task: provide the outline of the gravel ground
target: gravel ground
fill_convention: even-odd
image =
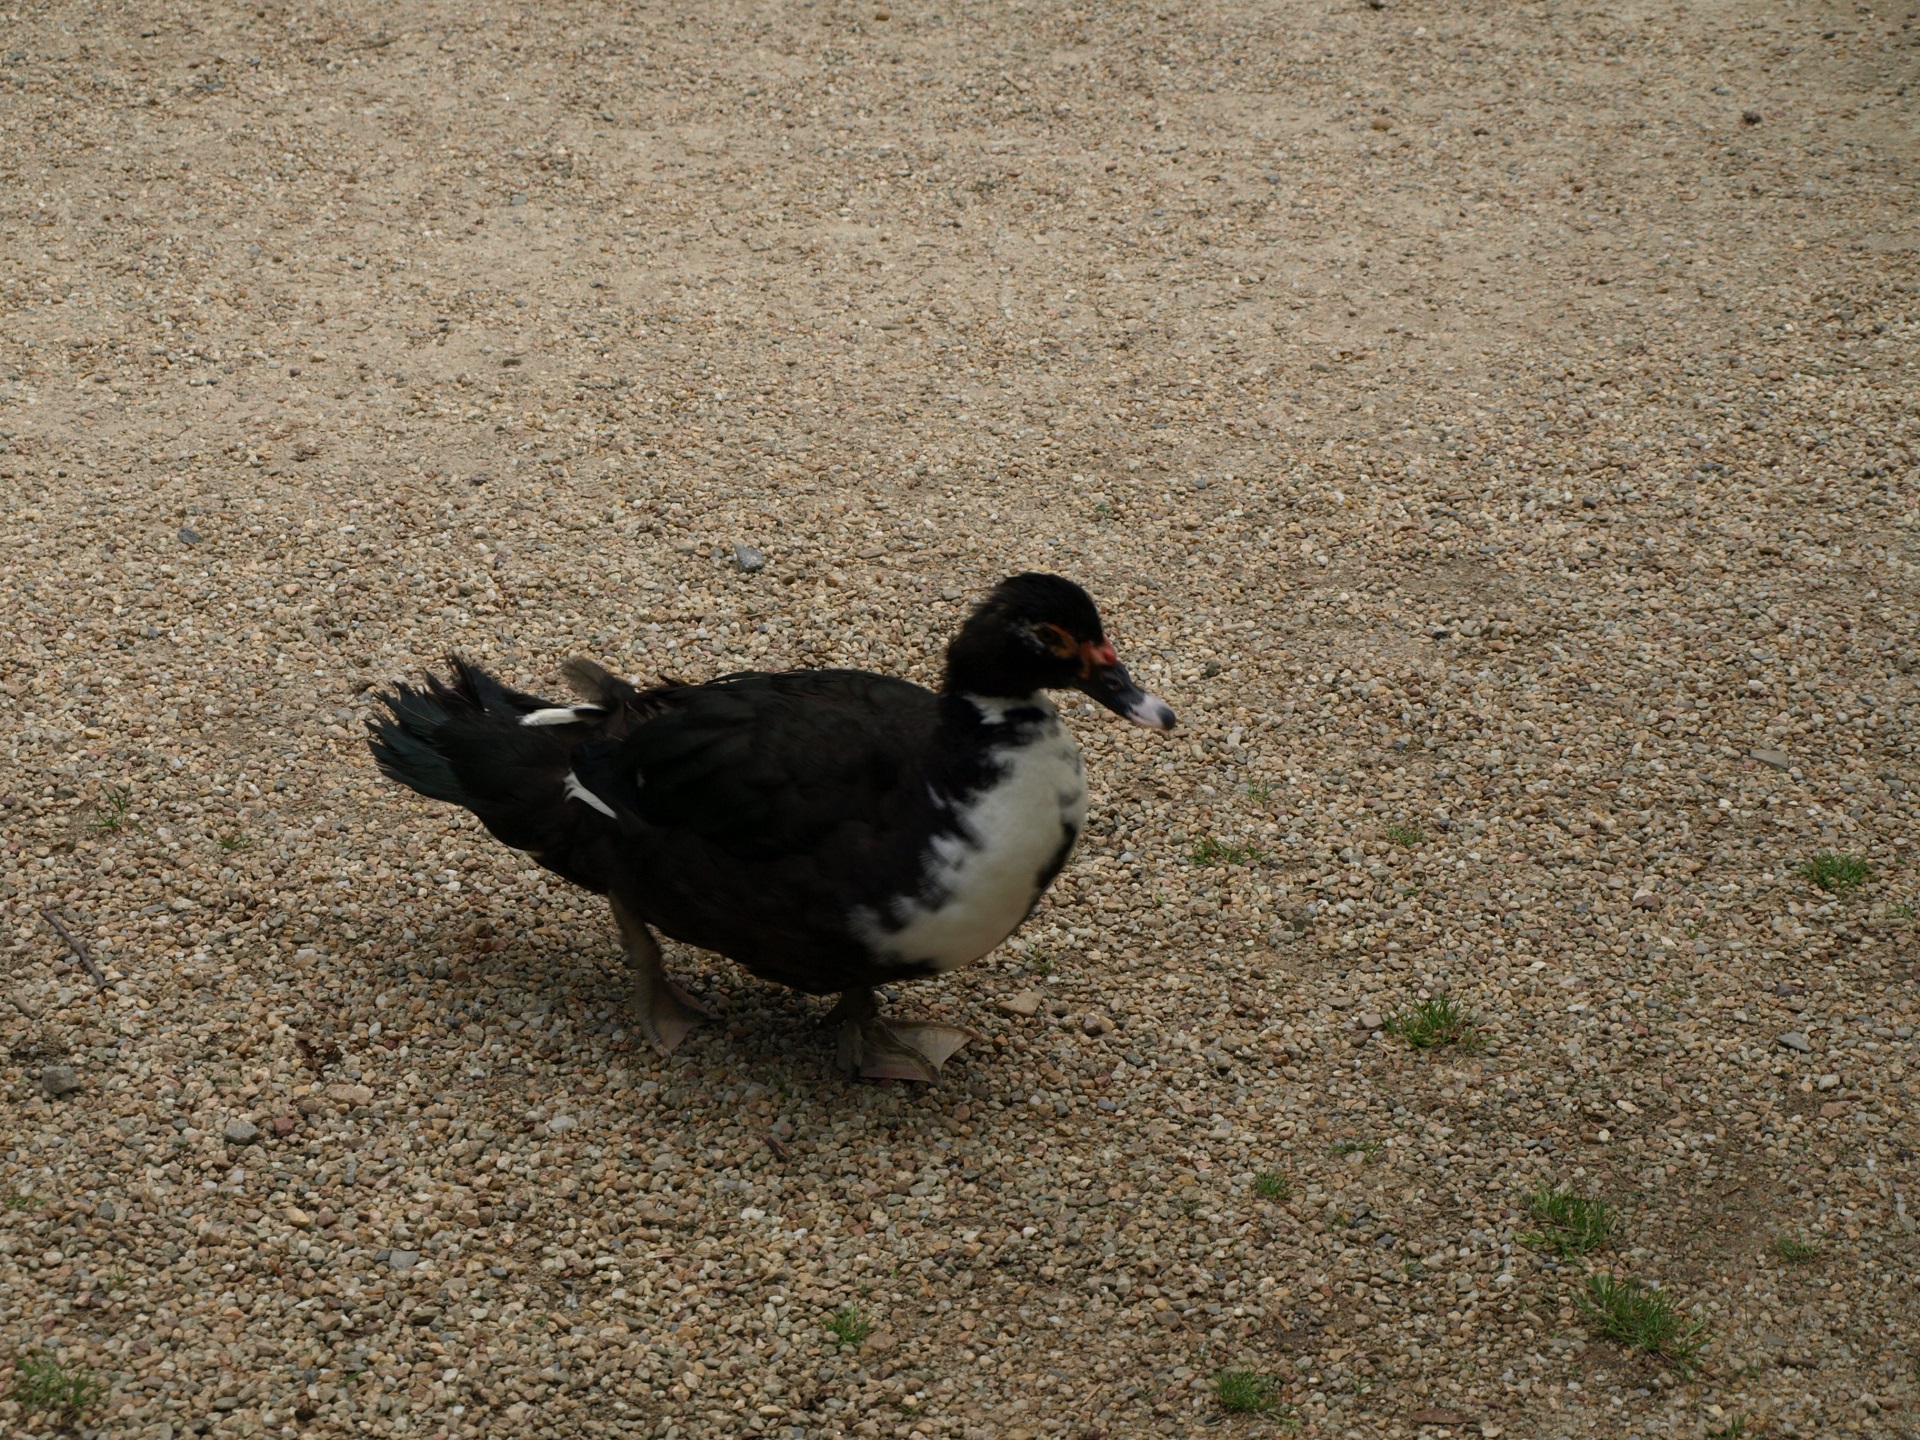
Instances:
[[[1619,1436],[1916,1434],[1913,1111],[1916,573],[1914,17],[1897,6],[1424,4],[929,7],[917,4],[198,7],[28,4],[0,28],[0,565],[5,581],[0,1372],[6,1434],[414,1436]],[[468,820],[380,783],[360,735],[369,687],[460,650],[536,687],[577,652],[643,677],[836,662],[927,678],[970,597],[1015,567],[1062,570],[1094,590],[1125,658],[1183,717],[1169,738],[1072,706],[1095,788],[1092,833],[1029,927],[986,963],[898,999],[982,1030],[938,1090],[843,1082],[822,1009],[683,949],[669,960],[722,1016],[663,1065],[626,1030],[617,946],[602,905],[524,867]],[[1589,1270],[1651,1283],[1709,1334],[1692,1365],[1609,1340],[1580,1304]],[[1586,1256],[1555,1257],[1526,1201],[1542,1185],[1609,1200],[1619,1228]],[[1441,994],[1477,1015],[1477,1046],[1410,1047],[1394,1019]],[[1800,871],[1820,851],[1863,860],[1865,883],[1828,894]],[[90,1374],[98,1388],[72,1416],[32,1398]],[[1220,1373],[1274,1409],[1225,1415]]]

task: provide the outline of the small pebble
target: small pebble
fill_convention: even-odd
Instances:
[[[737,543],[733,548],[733,558],[736,566],[742,573],[754,573],[763,569],[767,563],[766,557],[762,551],[752,546]]]
[[[1811,1048],[1808,1038],[1803,1032],[1791,1031],[1780,1034],[1777,1038],[1777,1043],[1786,1048],[1802,1053],[1809,1053]]]
[[[54,1098],[60,1098],[80,1088],[81,1083],[75,1067],[67,1064],[45,1065],[40,1074],[40,1085],[47,1095]]]
[[[226,1140],[231,1144],[244,1146],[252,1144],[258,1137],[260,1132],[257,1126],[244,1119],[236,1118],[230,1120],[225,1124],[223,1132]]]

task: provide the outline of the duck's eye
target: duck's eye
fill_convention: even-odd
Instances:
[[[1042,622],[1033,627],[1034,636],[1043,646],[1062,658],[1073,658],[1079,653],[1079,644],[1071,634],[1061,626]]]

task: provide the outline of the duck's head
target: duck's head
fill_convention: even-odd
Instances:
[[[1084,590],[1072,582],[1052,574],[1022,573],[1001,581],[976,609],[948,648],[945,688],[950,692],[1002,698],[1022,697],[1043,689],[1077,689],[1139,726],[1165,731],[1173,729],[1177,720],[1166,702],[1135,687],[1107,638],[1097,608]]]

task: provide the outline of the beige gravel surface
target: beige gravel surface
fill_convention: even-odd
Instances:
[[[1913,1114],[1916,574],[1915,16],[1897,3],[1111,5],[178,5],[22,5],[0,18],[1,1039],[0,1432],[145,1436],[1471,1436],[1916,1435]],[[1072,705],[1096,792],[1087,843],[1023,934],[977,968],[896,998],[983,1031],[938,1090],[843,1082],[816,1004],[680,948],[669,961],[722,1016],[664,1064],[632,1039],[605,908],[374,774],[360,733],[371,687],[459,650],[535,687],[578,652],[640,677],[839,662],[927,678],[971,596],[1023,566],[1070,573],[1098,595],[1123,655],[1185,722],[1165,738]],[[1711,1334],[1693,1368],[1606,1340],[1577,1304],[1589,1269],[1652,1283]],[[1607,1198],[1622,1220],[1608,1246],[1562,1261],[1526,1242],[1539,1185]],[[1410,1049],[1388,1022],[1441,991],[1478,1014],[1479,1049]],[[1822,850],[1865,861],[1867,882],[1836,897],[1799,873]],[[20,1399],[51,1373],[98,1383],[76,1416]],[[1226,1416],[1213,1386],[1245,1370],[1276,1409]],[[850,1304],[871,1333],[843,1347],[825,1321]],[[89,950],[100,989],[47,917]]]

